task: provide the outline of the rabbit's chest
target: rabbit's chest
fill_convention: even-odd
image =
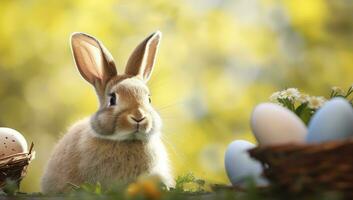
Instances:
[[[84,180],[88,182],[94,182],[109,183],[114,181],[129,182],[135,180],[139,176],[143,174],[148,174],[151,170],[153,166],[153,155],[151,155],[143,145],[129,144],[131,145],[107,145],[101,148],[92,149],[86,152],[87,157],[82,157],[78,166],[82,174]]]

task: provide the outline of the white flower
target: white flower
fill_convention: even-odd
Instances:
[[[300,94],[299,98],[297,98],[297,101],[303,104],[303,103],[307,103],[308,102],[310,98],[309,95],[305,94]]]
[[[314,97],[310,97],[308,103],[309,101],[308,107],[312,109],[319,109],[326,101],[327,100],[323,97],[316,97],[312,96]]]
[[[338,94],[343,94],[344,93],[342,89],[338,87],[332,87],[332,89],[331,87],[332,91]]]
[[[298,89],[294,88],[288,88],[288,89],[281,91],[280,98],[286,99],[286,98],[290,100],[295,100],[299,98],[300,96],[300,91],[299,93]]]
[[[277,102],[278,98],[280,98],[280,92],[278,91],[274,93],[270,96],[269,100],[270,98],[270,101],[275,102]]]

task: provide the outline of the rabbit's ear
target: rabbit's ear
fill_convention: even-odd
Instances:
[[[77,67],[83,78],[96,87],[104,87],[107,82],[113,77],[117,75],[117,73],[114,61],[111,55],[107,49],[103,45],[103,44],[93,37],[84,33],[73,33],[71,37],[71,42],[72,50],[75,62]]]
[[[139,76],[145,80],[146,82],[149,79],[152,72],[158,47],[162,34],[159,30],[149,36],[136,47],[129,59],[126,66],[125,73],[129,75]]]

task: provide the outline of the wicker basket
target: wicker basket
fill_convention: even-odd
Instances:
[[[261,162],[264,168],[264,176],[270,181],[272,186],[283,191],[291,193],[302,193],[322,191],[330,191],[343,193],[345,195],[353,196],[353,140],[346,141],[334,141],[318,144],[303,145],[295,144],[288,144],[276,146],[258,147],[250,150],[250,155]]]
[[[28,165],[34,158],[33,143],[32,143],[30,147],[30,149],[28,153],[20,153],[16,154],[0,159],[0,189],[4,188],[8,180],[14,181],[17,185],[18,189],[19,187],[20,181],[23,179],[27,172],[27,169]]]

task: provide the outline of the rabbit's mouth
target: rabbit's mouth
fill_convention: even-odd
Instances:
[[[118,134],[114,134],[118,137],[115,139],[122,141],[128,141],[135,140],[146,141],[148,140],[150,136],[149,133],[148,133],[141,131],[136,130],[132,132],[121,133],[121,132]]]
[[[115,134],[120,134],[124,139],[125,140],[148,140],[152,134],[153,130],[152,126],[154,126],[150,123],[134,123],[136,124],[131,124],[129,128],[124,131],[125,133],[120,132]]]
[[[130,130],[131,131],[125,130],[117,130],[113,133],[108,135],[109,134],[103,134],[105,135],[95,132],[97,131],[93,131],[95,136],[99,138],[107,139],[111,140],[120,141],[129,141],[133,140],[146,141],[150,138],[151,134],[152,133],[148,132],[138,129]]]
[[[150,134],[150,130],[145,130],[147,129],[140,126],[142,125],[136,124],[136,129],[129,134],[131,139],[143,140],[147,139],[149,134]]]
[[[142,133],[138,131],[135,131],[135,132],[128,134],[131,136],[126,140],[140,140],[144,141],[142,140],[147,140],[148,138],[146,134],[147,133]]]

